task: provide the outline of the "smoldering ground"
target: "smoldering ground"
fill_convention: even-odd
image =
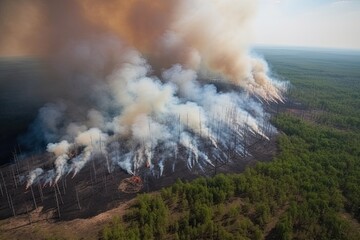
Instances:
[[[201,169],[227,157],[226,149],[232,148],[239,155],[244,153],[242,141],[246,131],[266,138],[265,126],[268,118],[262,107],[263,103],[280,101],[287,85],[271,78],[265,61],[249,54],[249,23],[256,10],[256,1],[248,0],[181,1],[177,0],[150,1],[144,0],[120,1],[80,0],[51,1],[31,0],[27,1],[2,1],[0,9],[2,9],[0,31],[3,37],[0,43],[0,54],[5,55],[35,55],[49,62],[56,77],[48,81],[62,81],[61,86],[58,90],[64,98],[54,103],[48,103],[41,109],[26,139],[30,143],[47,143],[47,151],[54,155],[54,169],[36,169],[28,175],[28,186],[35,182],[54,183],[67,174],[75,175],[96,156],[102,155],[109,172],[117,166],[132,174],[136,174],[139,169],[146,166],[152,169],[156,166],[161,170],[165,164],[175,166],[177,161],[185,161],[189,169],[196,167]],[[209,80],[221,82],[229,86],[226,91],[219,89]],[[276,131],[268,126],[266,131]],[[184,154],[177,156],[180,150]]]

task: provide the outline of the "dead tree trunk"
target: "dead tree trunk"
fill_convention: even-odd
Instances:
[[[30,187],[31,191],[34,204],[35,209],[37,209],[37,205],[34,193],[32,185],[30,185]]]
[[[15,216],[15,212],[14,207],[12,203],[12,199],[7,190],[7,188],[5,180],[2,172],[0,172],[2,180],[3,180],[4,190],[5,188],[5,194],[6,194],[9,207],[12,211],[13,212],[13,216]]]
[[[28,206],[25,202],[27,216],[28,216],[30,226],[32,224],[31,215],[29,212],[28,207]]]
[[[61,195],[61,193],[58,185],[56,182],[56,186],[55,186],[58,192],[60,200],[63,206],[64,203]]]
[[[39,182],[38,187],[38,188],[40,195],[41,202],[43,202],[44,199],[41,185],[40,184]]]
[[[111,171],[110,172],[110,168],[108,155],[107,153],[105,157],[106,159],[107,168],[109,175]]]
[[[14,217],[16,216],[16,214],[13,202],[11,195],[9,193],[9,200],[11,209]]]
[[[12,173],[12,174],[14,182],[15,187],[17,190],[17,180],[15,175],[14,166],[11,167]]]
[[[75,186],[75,191],[77,203],[79,210],[81,210],[81,207],[78,194],[77,188]]]
[[[19,161],[17,155],[16,149],[15,148],[14,159],[15,165],[16,167],[17,175],[19,175]]]
[[[67,180],[66,175],[64,179],[65,184],[65,188],[67,188]]]
[[[54,190],[56,203],[58,213],[58,217],[61,218],[60,208],[59,205],[59,200],[58,200],[56,187],[54,185],[54,188],[55,192]]]
[[[66,193],[66,188],[65,183],[66,179],[65,177],[65,182],[63,177],[61,181],[62,181],[63,194],[65,195]]]

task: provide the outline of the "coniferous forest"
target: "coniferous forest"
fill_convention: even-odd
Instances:
[[[360,68],[360,55],[338,52],[314,52],[310,50],[258,49],[269,63],[273,71],[278,77],[289,81],[291,85],[287,94],[288,103],[281,106],[278,114],[274,115],[272,121],[279,131],[278,140],[278,153],[271,162],[260,162],[254,167],[250,167],[240,174],[220,174],[213,177],[202,177],[190,182],[178,180],[175,184],[158,192],[138,195],[136,202],[123,216],[115,217],[99,234],[99,238],[108,240],[113,239],[261,239],[360,239]]]

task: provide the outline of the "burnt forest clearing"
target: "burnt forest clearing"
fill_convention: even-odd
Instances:
[[[21,209],[15,217],[0,220],[0,239],[40,239],[78,239],[82,238],[103,239],[358,239],[360,235],[360,117],[360,54],[345,52],[308,49],[264,49],[255,50],[268,61],[272,71],[280,78],[291,82],[284,104],[268,106],[268,111],[272,113],[272,121],[280,134],[249,148],[249,157],[244,156],[239,163],[211,168],[200,174],[187,171],[186,166],[179,166],[175,174],[166,174],[158,179],[148,179],[141,193],[125,193],[118,190],[119,179],[126,178],[126,173],[119,171],[108,176],[105,169],[92,165],[75,178],[59,182],[54,189],[44,189],[50,193],[40,196],[40,188],[33,186],[21,198],[16,200],[16,190],[6,189],[3,183],[11,181],[11,172],[22,171],[15,166],[2,168],[2,172],[10,171],[1,180],[1,216],[12,215],[11,200],[22,201]],[[80,221],[84,225],[78,231],[70,227],[72,221]],[[91,177],[91,183],[81,182],[81,174]],[[84,210],[84,203],[94,209],[91,213]],[[30,212],[37,203],[43,210]],[[257,139],[250,139],[249,143],[257,143]],[[75,194],[65,194],[67,190]],[[60,206],[55,205],[55,197]],[[106,202],[106,207],[99,207]],[[64,211],[65,216],[58,215]]]

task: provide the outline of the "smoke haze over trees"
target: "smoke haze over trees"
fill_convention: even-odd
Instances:
[[[109,171],[118,166],[133,175],[142,166],[158,166],[161,170],[166,161],[175,167],[174,159],[180,151],[185,151],[180,160],[185,161],[189,169],[214,164],[205,151],[208,146],[214,147],[213,155],[220,159],[226,158],[225,150],[235,136],[241,142],[247,131],[265,138],[267,133],[276,131],[267,125],[268,118],[262,107],[262,102],[279,102],[283,100],[282,94],[287,84],[271,78],[266,62],[250,54],[249,45],[249,24],[256,10],[256,1],[249,0],[203,1],[145,1],[139,0],[125,1],[100,1],[96,0],[76,1],[65,0],[60,2],[32,0],[19,2],[1,1],[1,29],[0,56],[37,56],[49,63],[54,76],[48,80],[57,83],[60,100],[49,103],[42,107],[28,134],[21,139],[32,149],[47,145],[47,149],[55,158],[55,168],[43,172],[35,171],[29,174],[27,183],[54,181],[69,173],[75,174],[97,155],[106,157]],[[242,144],[238,144],[235,151],[239,154],[244,153]],[[222,90],[216,86],[217,82],[228,86]],[[81,148],[81,152],[75,156],[71,153]]]

